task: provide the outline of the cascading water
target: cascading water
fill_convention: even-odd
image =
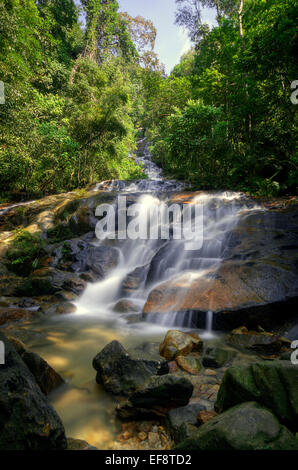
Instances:
[[[118,340],[128,351],[144,344],[160,344],[170,326],[197,329],[196,317],[193,312],[175,311],[167,312],[144,319],[142,315],[144,305],[151,291],[160,284],[177,278],[187,287],[193,282],[199,282],[209,271],[216,272],[225,256],[230,234],[242,215],[242,211],[254,207],[241,193],[225,192],[204,192],[196,193],[184,192],[184,183],[164,179],[161,171],[152,160],[145,141],[142,141],[143,153],[137,160],[144,166],[148,179],[130,182],[117,181],[100,183],[95,187],[95,191],[109,191],[115,214],[119,214],[118,195],[126,196],[129,205],[138,202],[140,210],[140,222],[146,227],[148,210],[159,208],[161,217],[151,223],[152,230],[160,232],[167,227],[164,221],[165,203],[177,203],[182,205],[184,200],[191,206],[199,205],[204,211],[192,212],[191,222],[186,231],[188,235],[195,228],[195,235],[193,241],[174,238],[175,229],[180,227],[174,216],[169,227],[170,239],[155,238],[110,240],[108,232],[102,240],[94,238],[94,244],[114,250],[115,258],[114,268],[107,272],[103,280],[89,284],[76,303],[77,311],[73,314],[46,316],[36,326],[36,334],[30,348],[42,355],[68,382],[67,386],[57,391],[51,400],[62,419],[67,435],[84,440],[102,449],[113,449],[116,436],[120,431],[111,419],[114,415],[114,401],[98,386],[94,385],[94,372],[91,359],[111,341]],[[214,337],[212,305],[206,316],[205,331],[198,331],[205,342]],[[116,308],[122,302],[126,309]],[[204,317],[202,325],[204,330]]]
[[[181,276],[186,284],[195,278],[199,278],[207,272],[218,268],[225,255],[226,242],[232,229],[237,225],[241,211],[249,208],[245,196],[240,193],[230,192],[203,192],[192,198],[188,197],[188,204],[202,207],[198,214],[192,215],[189,231],[199,221],[195,218],[200,218],[198,225],[200,229],[195,233],[194,242],[198,245],[186,250],[187,244],[184,239],[176,239],[172,236],[175,229],[175,217],[171,222],[170,230],[171,234],[170,239],[165,240],[155,237],[154,239],[116,240],[115,242],[120,254],[117,267],[110,272],[105,279],[94,284],[90,284],[76,304],[77,310],[76,315],[91,315],[122,326],[126,323],[138,327],[136,323],[131,323],[131,314],[123,314],[115,313],[114,306],[121,300],[128,300],[134,304],[134,320],[137,309],[140,321],[143,307],[151,290],[161,283]],[[141,224],[148,225],[148,211],[158,208],[163,215],[163,203],[176,201],[173,195],[182,190],[184,186],[181,182],[164,180],[161,171],[152,160],[146,144],[144,146],[144,153],[138,160],[143,166],[148,179],[133,182],[122,182],[116,181],[106,182],[96,186],[96,190],[105,188],[109,191],[118,191],[118,195],[122,194],[133,193],[135,202],[139,205]],[[151,317],[146,321],[162,326],[173,326],[196,327],[195,320],[191,313],[182,313],[178,311]],[[128,292],[122,286],[128,278],[137,274],[139,278],[136,287]],[[212,313],[208,312],[206,316],[206,334],[212,335]],[[159,235],[163,229],[163,216],[154,222]],[[95,243],[105,245],[106,240],[100,240]]]

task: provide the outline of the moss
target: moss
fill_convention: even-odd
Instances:
[[[16,236],[8,249],[6,256],[7,260],[7,266],[9,270],[21,276],[28,276],[32,271],[40,266],[41,260],[46,254],[44,246],[44,242],[40,236],[36,234],[31,234],[30,232],[23,230],[16,231]]]
[[[75,235],[72,231],[68,225],[63,224],[59,224],[48,230],[47,235],[50,242],[51,243],[56,243],[69,239],[73,238]]]
[[[63,245],[62,250],[62,260],[64,261],[68,261],[72,259],[71,255],[72,251],[70,247],[69,243],[65,242]]]
[[[33,279],[29,279],[27,280],[15,290],[15,294],[17,295],[24,296],[30,296],[51,295],[55,293],[56,291],[54,287],[52,286],[50,281],[46,279],[42,279],[34,278]]]

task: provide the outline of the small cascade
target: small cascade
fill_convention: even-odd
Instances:
[[[206,314],[206,324],[205,331],[202,336],[202,337],[206,339],[210,339],[214,337],[215,336],[213,330],[213,322],[214,314],[212,311],[208,311]]]
[[[200,212],[192,211],[187,231],[194,237],[189,240],[174,238],[177,221],[174,214],[170,224],[168,240],[161,237],[114,240],[114,244],[119,250],[120,255],[118,265],[107,276],[104,280],[89,285],[77,303],[77,315],[91,315],[117,322],[129,321],[130,315],[115,313],[113,308],[119,301],[127,298],[137,306],[134,312],[138,309],[140,322],[143,307],[151,290],[160,284],[177,278],[187,285],[212,271],[215,272],[220,266],[224,258],[231,231],[236,227],[243,212],[255,207],[243,194],[229,191],[223,192],[212,192],[186,194],[189,206],[201,207]],[[146,226],[148,222],[148,211],[159,209],[161,214],[153,226],[153,230],[160,235],[164,230],[164,202],[172,203],[174,191],[179,194],[185,186],[182,182],[165,180],[162,176],[162,172],[152,160],[147,144],[142,141],[143,154],[136,159],[144,168],[148,178],[132,182],[124,181],[103,182],[96,186],[95,190],[115,191],[119,194],[114,197],[131,192],[140,209],[140,224]],[[199,325],[204,331],[204,336],[213,337],[213,313],[211,309],[206,315],[206,326],[203,319],[194,312],[170,312],[146,317],[146,323],[157,324],[161,326],[195,328]],[[125,288],[125,282],[132,277],[134,286],[130,289]],[[108,239],[95,242],[104,246]],[[117,213],[117,202],[113,205]]]

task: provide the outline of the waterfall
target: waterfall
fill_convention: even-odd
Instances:
[[[178,197],[185,185],[177,181],[164,179],[160,168],[152,160],[146,144],[143,155],[136,160],[143,165],[148,179],[133,182],[123,181],[104,182],[97,185],[94,190],[104,189],[115,192],[115,201],[118,195],[132,194],[139,208],[139,221],[145,230],[148,223],[148,211],[159,210],[161,215],[149,229],[160,236],[135,239],[115,240],[113,245],[118,247],[120,255],[118,265],[101,281],[89,285],[76,303],[77,310],[76,315],[91,315],[123,325],[123,321],[129,321],[131,314],[116,314],[113,307],[121,300],[128,300],[135,305],[134,312],[138,311],[140,320],[143,307],[151,290],[158,285],[168,280],[179,279],[186,286],[194,279],[198,279],[207,273],[218,269],[224,257],[229,235],[236,226],[243,210],[248,210],[253,207],[247,205],[247,199],[243,194],[235,192],[216,192],[184,193],[187,199],[190,218],[186,233],[194,233],[194,241],[185,243],[185,239],[175,239],[179,221],[174,214],[170,222],[169,239],[161,239],[160,234],[165,232],[164,203],[177,201],[181,205]],[[195,328],[197,323],[195,312],[182,312],[176,311],[148,317],[146,321],[163,326],[175,326]],[[210,305],[210,310],[206,315],[205,335],[212,336],[213,316]],[[132,290],[122,287],[130,275],[134,277],[136,285]],[[200,207],[200,211],[191,214],[191,207]],[[103,245],[108,242],[103,239],[95,243]],[[114,206],[117,213],[117,202]]]

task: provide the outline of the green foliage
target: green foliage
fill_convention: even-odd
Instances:
[[[128,155],[134,152],[136,141],[134,127],[143,111],[143,103],[136,87],[142,87],[140,69],[135,60],[136,52],[124,20],[118,12],[118,3],[113,0],[106,1],[90,0],[82,2],[87,16],[87,26],[84,32],[79,23],[79,11],[73,0],[45,0],[39,1],[3,0],[0,5],[0,79],[5,83],[6,103],[0,106],[0,183],[3,193],[12,192],[35,196],[75,189],[98,181],[115,178],[129,178],[142,177],[143,172]],[[137,101],[136,112],[133,106]]]
[[[75,235],[72,231],[70,227],[66,224],[59,223],[54,227],[48,230],[47,235],[48,238],[50,242],[54,244],[65,240],[74,238]]]
[[[30,232],[23,230],[17,231],[17,233],[7,252],[6,256],[8,261],[7,265],[8,269],[22,276],[26,276],[39,267],[41,258],[46,254],[44,247],[44,242],[40,236],[36,234],[31,234]]]
[[[183,16],[181,8],[178,12],[188,28],[188,22],[193,36],[197,38],[194,49],[182,57],[180,64],[175,67],[170,77],[154,83],[150,89],[150,110],[147,114],[148,135],[152,139],[154,156],[164,168],[184,179],[189,179],[200,187],[225,187],[249,191],[254,194],[271,196],[297,192],[298,166],[296,147],[297,123],[297,108],[290,101],[291,83],[297,76],[297,38],[295,22],[296,0],[285,1],[279,0],[243,1],[242,32],[238,10],[238,2],[220,0],[212,3],[217,6],[218,26],[208,32],[194,31],[194,23],[190,21],[191,17]],[[175,80],[187,80],[188,85],[175,88]],[[197,104],[190,104],[189,99],[195,100]],[[179,5],[188,3],[180,0]]]

